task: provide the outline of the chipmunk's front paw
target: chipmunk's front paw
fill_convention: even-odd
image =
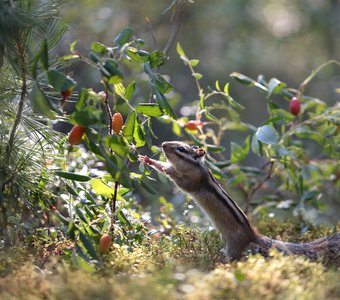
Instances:
[[[152,165],[152,161],[148,156],[144,155],[139,155],[138,158],[139,161],[144,163],[148,165]]]

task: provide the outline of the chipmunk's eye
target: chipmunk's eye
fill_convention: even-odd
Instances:
[[[178,151],[183,153],[184,151],[185,153],[185,148],[181,146],[178,146],[177,149]]]

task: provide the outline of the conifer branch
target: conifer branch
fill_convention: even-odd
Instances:
[[[25,49],[24,50],[24,45],[19,42],[21,41],[18,41],[16,45],[21,66],[21,78],[22,82],[20,98],[17,111],[12,129],[10,135],[6,151],[6,155],[9,156],[11,150],[13,145],[14,139],[16,132],[21,120],[24,106],[25,99],[27,94],[27,87],[26,70],[25,66],[27,65]]]

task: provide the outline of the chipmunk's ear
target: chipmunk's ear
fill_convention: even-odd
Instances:
[[[195,152],[195,156],[198,158],[200,158],[204,156],[205,156],[206,152],[204,149],[200,148],[198,148]]]

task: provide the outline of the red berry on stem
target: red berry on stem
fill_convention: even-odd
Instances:
[[[70,90],[63,90],[65,91],[61,91],[61,95],[63,96],[63,99],[65,99],[69,97],[72,93],[72,91]]]
[[[107,253],[111,246],[112,241],[112,237],[111,236],[107,234],[103,234],[100,239],[99,243],[98,248],[99,253],[103,255],[103,254]]]
[[[185,129],[186,128],[190,130],[197,130],[199,126],[200,127],[203,126],[203,122],[199,120],[192,120],[188,121],[185,125]]]
[[[299,115],[301,107],[300,101],[298,97],[292,97],[290,101],[290,112],[295,116]]]
[[[76,145],[81,143],[82,137],[85,131],[85,128],[82,126],[75,124],[77,125],[74,125],[69,134],[68,139],[69,143],[72,145]]]

